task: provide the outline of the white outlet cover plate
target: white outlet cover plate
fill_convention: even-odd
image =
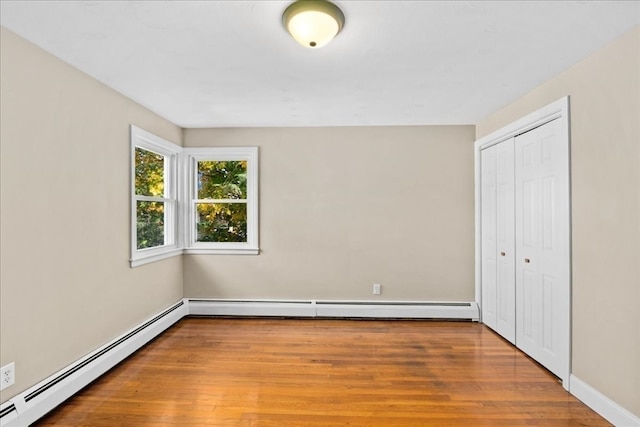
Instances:
[[[8,387],[15,383],[15,363],[13,362],[0,368],[0,390],[3,390]]]

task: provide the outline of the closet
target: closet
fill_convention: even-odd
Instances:
[[[540,114],[529,118],[531,122],[523,126],[521,120],[512,130],[506,129],[503,134],[477,141],[476,146],[479,172],[476,176],[479,201],[477,208],[480,242],[478,248],[481,314],[484,323],[562,379],[567,389],[570,364],[570,216],[568,121],[566,116],[556,112],[540,120]]]

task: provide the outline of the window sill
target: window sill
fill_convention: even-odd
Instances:
[[[258,248],[220,248],[216,249],[210,248],[184,248],[184,254],[193,255],[258,255],[261,250]]]
[[[188,255],[257,255],[261,252],[259,248],[221,248],[217,249],[205,248],[188,248],[184,249],[180,248],[174,248],[163,252],[139,256],[130,260],[130,267],[132,268],[169,258],[185,254]]]
[[[151,254],[140,255],[130,260],[130,267],[132,268],[158,261],[172,257],[178,256],[183,254],[183,250],[180,248],[174,248],[162,252],[158,252]]]

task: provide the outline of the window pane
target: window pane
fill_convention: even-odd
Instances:
[[[196,205],[197,219],[197,236],[196,241],[201,242],[247,242],[247,205],[244,203],[218,203],[204,204],[200,203]]]
[[[142,249],[164,245],[164,202],[159,202],[137,201],[136,209],[137,213],[136,217],[137,221],[137,249]]]
[[[136,147],[135,152],[135,194],[138,195],[164,197],[164,156]]]
[[[247,199],[247,161],[198,161],[198,199]]]

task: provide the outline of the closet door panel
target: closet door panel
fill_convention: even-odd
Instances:
[[[496,236],[496,200],[497,190],[496,186],[497,156],[497,147],[493,146],[481,151],[481,242],[481,248],[482,254],[481,258],[482,302],[482,321],[488,326],[495,330],[497,326],[497,264],[496,255],[497,251]]]
[[[560,142],[560,124],[556,119],[515,138],[516,231],[516,345],[557,375],[565,379],[568,371],[569,337],[569,230],[568,147]]]
[[[518,266],[516,286],[517,303],[516,307],[517,319],[517,332],[516,345],[536,360],[538,356],[538,344],[540,340],[540,329],[541,317],[536,313],[540,312],[539,276],[536,270],[537,262],[532,265],[531,260],[538,260],[539,212],[538,213],[540,195],[538,181],[540,156],[535,141],[518,137],[516,150],[516,175],[517,189],[516,194],[517,218],[516,243],[517,247],[516,254]]]
[[[497,172],[496,176],[497,188],[497,210],[496,227],[497,233],[496,237],[497,253],[497,332],[511,342],[515,344],[515,335],[516,331],[515,322],[515,234],[514,225],[515,221],[514,176],[514,139],[512,138],[497,145]]]

